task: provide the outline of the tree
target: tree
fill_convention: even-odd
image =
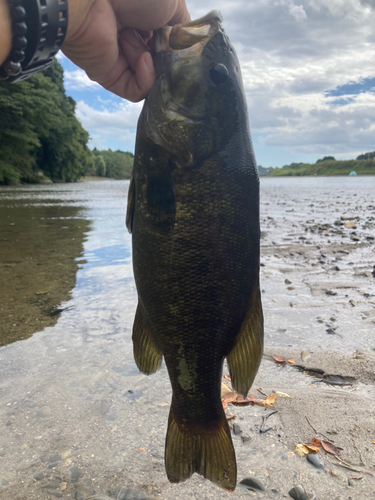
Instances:
[[[98,176],[105,177],[106,171],[106,165],[104,161],[102,156],[99,155],[94,158],[94,170],[96,175]]]

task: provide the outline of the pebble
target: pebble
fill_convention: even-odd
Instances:
[[[249,442],[253,440],[253,437],[252,437],[247,434],[243,434],[241,437],[242,441],[245,443]]]
[[[75,500],[84,500],[95,492],[88,486],[84,484],[78,482],[75,486]]]
[[[297,485],[289,491],[289,495],[295,500],[307,500],[308,498],[305,490],[301,485]]]
[[[102,415],[104,415],[109,412],[110,408],[110,407],[107,401],[105,400],[103,400],[95,405],[95,410],[94,408],[95,413]]]
[[[288,279],[285,279],[285,284],[290,285],[293,283]]]
[[[8,486],[10,484],[6,479],[2,479],[2,486]]]
[[[37,416],[46,418],[47,417],[51,416],[51,411],[50,407],[46,406],[45,406],[38,410],[37,412]]]
[[[243,432],[241,427],[236,423],[234,423],[233,426],[233,431],[235,435],[238,435],[242,433]]]
[[[258,491],[264,491],[266,490],[267,482],[268,482],[266,477],[251,476],[252,477],[247,477],[242,480],[239,484],[249,490]]]
[[[122,488],[118,486],[115,490],[115,498],[118,500],[147,500],[147,498],[145,494],[136,490],[126,488]]]
[[[303,362],[307,360],[307,359],[311,357],[310,356],[309,352],[305,350],[302,350],[301,353],[301,359]]]
[[[338,482],[346,486],[348,485],[348,479],[344,476],[340,474],[340,473],[333,469],[330,470],[330,475],[335,478]]]
[[[80,476],[82,475],[81,470],[74,466],[70,468],[71,478],[72,483],[73,483],[77,482]]]
[[[99,493],[99,494],[85,498],[85,500],[114,500],[113,498],[108,496],[104,494]]]
[[[324,467],[324,463],[320,456],[317,454],[308,454],[306,457],[307,461],[312,464],[312,465],[318,469],[323,469]]]
[[[57,497],[55,498],[59,498],[63,497],[63,494],[61,490],[53,489],[47,489],[46,492],[50,495]]]
[[[33,478],[37,481],[39,481],[43,480],[45,476],[43,472],[39,472],[39,473],[34,474]]]

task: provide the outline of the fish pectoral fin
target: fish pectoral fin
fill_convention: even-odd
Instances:
[[[238,334],[235,345],[226,357],[231,378],[231,383],[234,390],[238,393],[246,397],[256,375],[262,358],[264,330],[263,329],[263,315],[259,288],[253,296],[249,310]]]
[[[126,220],[126,226],[130,234],[132,233],[135,205],[135,184],[134,180],[133,173],[132,173],[129,186],[128,195],[127,207]]]
[[[227,421],[224,412],[220,421],[216,423],[199,424],[195,423],[182,423],[178,422],[174,408],[174,402],[172,398],[167,433],[165,451],[165,464],[167,476],[171,483],[178,483],[186,480],[195,472],[201,475],[227,491],[232,491],[236,488],[237,471],[235,454]]]
[[[161,351],[157,346],[150,331],[144,322],[139,304],[138,304],[134,320],[132,337],[134,358],[138,368],[141,372],[147,375],[154,373],[160,368],[162,361],[162,357],[163,355]]]

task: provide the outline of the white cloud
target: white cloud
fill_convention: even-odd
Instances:
[[[302,5],[297,5],[299,6],[292,4],[294,5],[290,5],[289,10],[289,11],[292,16],[297,22],[301,22],[306,19],[307,19],[307,16],[305,11]]]
[[[91,80],[84,71],[80,69],[75,70],[71,71],[66,70],[64,73],[64,79],[65,85],[68,90],[80,90],[89,88],[94,89],[100,88],[99,84]]]
[[[132,103],[124,101],[116,105],[111,105],[111,109],[106,108],[102,109],[95,109],[82,101],[78,101],[76,108],[76,115],[86,130],[90,131],[91,139],[90,146],[101,149],[109,137],[130,144],[135,143],[136,127],[139,114],[142,107],[142,103]]]

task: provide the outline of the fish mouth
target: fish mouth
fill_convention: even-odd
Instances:
[[[154,32],[155,48],[156,53],[161,52],[184,51],[188,49],[193,49],[196,45],[200,53],[208,41],[221,29],[222,17],[221,13],[217,10],[213,10],[204,16],[196,20],[181,24],[176,25],[172,27],[166,26],[159,29]],[[192,50],[180,55],[190,57],[198,55],[197,50]]]

